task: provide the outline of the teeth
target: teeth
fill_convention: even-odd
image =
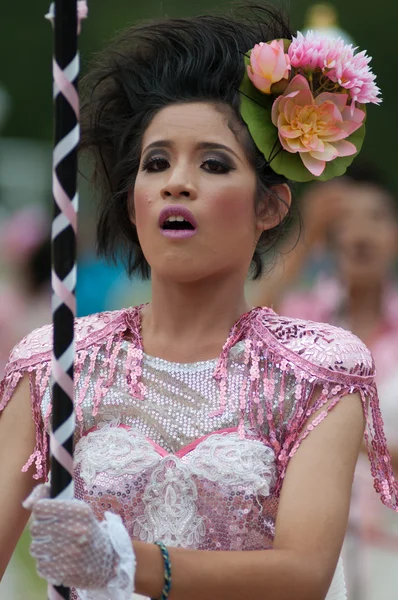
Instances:
[[[166,219],[166,222],[176,222],[174,221],[183,222],[185,220],[184,217],[180,216],[171,216]]]

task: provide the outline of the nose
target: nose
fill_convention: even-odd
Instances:
[[[176,168],[172,171],[169,171],[170,175],[167,181],[165,181],[161,189],[161,197],[166,200],[169,199],[180,199],[185,198],[191,200],[195,200],[197,197],[197,192],[195,183],[192,176],[189,175],[189,169],[185,168]]]

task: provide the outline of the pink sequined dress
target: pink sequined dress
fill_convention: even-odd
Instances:
[[[76,327],[76,413],[77,419],[75,484],[76,496],[90,503],[100,520],[106,510],[120,514],[132,537],[147,542],[162,540],[166,545],[209,550],[245,550],[272,549],[280,494],[286,469],[301,442],[328,414],[343,396],[356,392],[360,394],[367,419],[366,437],[376,488],[385,504],[396,509],[398,488],[393,476],[378,406],[372,357],[364,345],[347,331],[322,324],[280,317],[269,309],[257,308],[242,316],[234,326],[218,358],[189,364],[173,363],[146,355],[143,350],[139,307],[77,319]],[[25,372],[29,373],[32,395],[32,410],[37,429],[36,448],[23,469],[35,462],[37,478],[47,475],[48,434],[51,411],[50,387],[51,327],[43,327],[25,338],[12,352],[2,385],[1,409],[8,403],[18,382]],[[343,600],[346,596],[342,567],[340,562],[326,599]]]

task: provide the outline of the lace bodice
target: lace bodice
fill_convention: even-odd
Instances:
[[[138,308],[79,319],[76,324],[75,405],[77,415],[75,486],[76,496],[90,503],[100,520],[106,510],[120,514],[132,537],[149,542],[159,538],[170,545],[211,550],[248,550],[272,548],[280,493],[286,468],[301,442],[345,395],[355,392],[360,394],[367,417],[366,437],[376,486],[387,506],[396,507],[397,490],[387,452],[374,382],[373,361],[365,346],[353,334],[325,325],[280,317],[268,309],[256,309],[238,319],[218,359],[188,364],[173,363],[145,355],[140,334],[140,312]],[[51,411],[50,378],[51,328],[47,327],[33,333],[14,349],[3,380],[1,408],[7,404],[20,377],[27,371],[31,381],[33,415],[37,426],[37,442],[35,450],[24,469],[35,461],[38,477],[45,473],[48,434]]]

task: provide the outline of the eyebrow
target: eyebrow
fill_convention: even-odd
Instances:
[[[234,155],[238,160],[242,160],[231,148],[223,144],[216,142],[211,142],[203,141],[196,144],[195,149],[200,150],[206,149],[211,150],[224,150]],[[170,148],[173,146],[173,142],[169,140],[159,140],[149,144],[144,150],[145,152],[153,148]]]

